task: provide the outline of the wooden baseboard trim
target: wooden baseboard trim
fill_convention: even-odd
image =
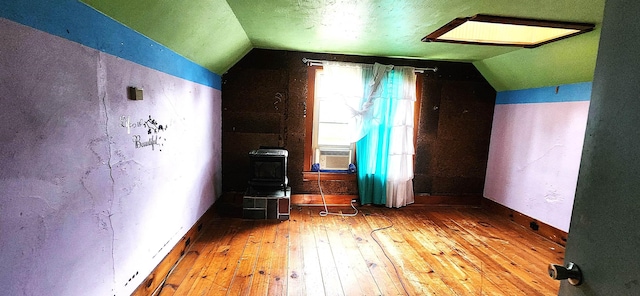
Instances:
[[[415,197],[415,201],[411,206],[473,206],[480,207],[482,198],[479,196],[437,196],[421,194],[417,194]],[[318,194],[291,194],[291,205],[310,206],[323,206],[322,196]],[[350,205],[352,199],[358,200],[358,195],[325,195],[325,199],[328,206],[339,206]]]
[[[436,206],[468,206],[481,207],[481,196],[446,196],[438,195],[416,194],[414,198],[415,200],[413,205]]]
[[[515,210],[511,209],[492,200],[486,198],[482,198],[482,207],[490,211],[506,217],[512,221],[542,236],[563,246],[566,246],[566,244],[568,233],[521,213]]]
[[[323,204],[322,196],[319,194],[291,194],[291,205],[310,206],[322,206]],[[325,201],[328,206],[339,206],[350,205],[352,199],[358,199],[358,195],[325,195]]]
[[[134,296],[147,296],[152,295],[161,284],[173,267],[187,250],[192,242],[193,242],[198,238],[205,223],[213,218],[215,213],[214,204],[209,208],[187,232],[181,239],[145,279],[131,295]]]

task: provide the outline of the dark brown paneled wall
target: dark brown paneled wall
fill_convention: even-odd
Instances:
[[[223,135],[222,140],[223,192],[241,192],[246,189],[248,174],[248,152],[261,146],[274,146],[285,147],[289,152],[288,176],[293,193],[319,193],[316,181],[306,181],[302,178],[307,90],[307,66],[302,62],[302,58],[368,63],[378,63],[422,67],[439,67],[437,73],[427,72],[423,77],[422,101],[417,138],[414,187],[416,194],[427,193],[434,195],[481,195],[484,183],[493,111],[496,93],[471,63],[462,63],[411,60],[254,49],[223,76],[222,97]],[[357,184],[352,181],[321,181],[324,194],[357,194]]]

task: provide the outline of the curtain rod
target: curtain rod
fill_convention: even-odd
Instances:
[[[309,66],[322,66],[323,60],[316,60],[305,58],[303,58],[302,61]],[[432,67],[434,68],[414,68],[414,72],[419,73],[424,73],[424,71],[430,71],[437,72],[438,68],[436,67]]]

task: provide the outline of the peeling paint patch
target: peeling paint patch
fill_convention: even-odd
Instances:
[[[558,203],[563,201],[564,200],[561,194],[556,191],[558,190],[554,189],[551,189],[546,193],[544,197],[546,202],[549,203]]]

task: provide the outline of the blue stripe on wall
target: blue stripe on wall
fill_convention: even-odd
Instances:
[[[95,49],[171,75],[220,90],[221,86],[221,77],[207,69],[187,59],[164,46],[136,32],[80,2],[76,0],[16,0],[3,3],[0,7],[0,17],[70,40]]]
[[[498,92],[496,98],[496,104],[514,104],[537,103],[562,102],[589,101],[591,96],[592,82],[584,82],[586,83],[581,83],[561,85],[557,87],[548,87],[519,90]]]

